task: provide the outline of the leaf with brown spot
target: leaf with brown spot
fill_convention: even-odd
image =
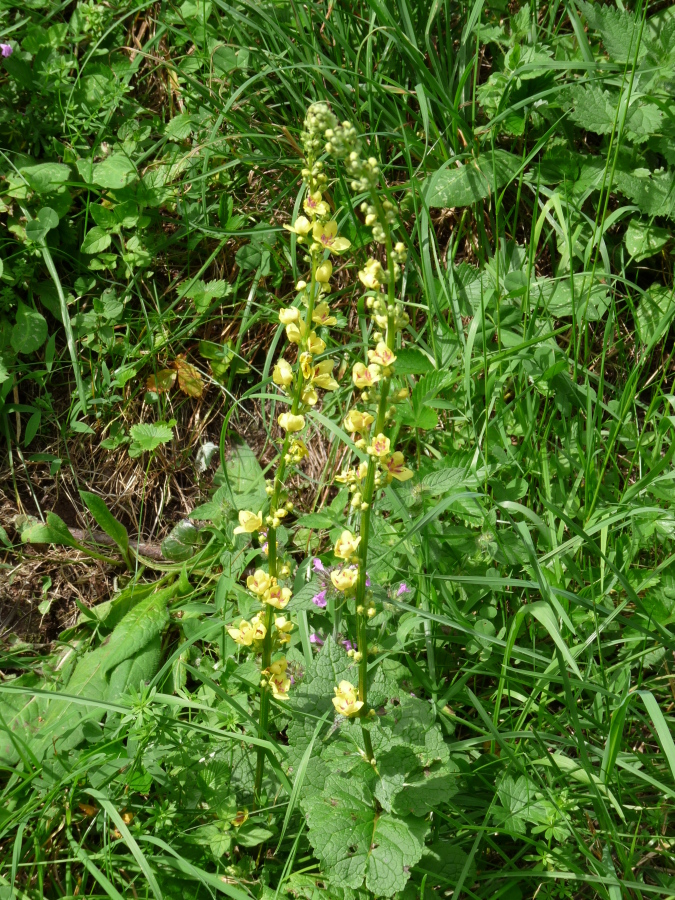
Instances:
[[[181,390],[189,396],[197,398],[202,396],[204,389],[204,385],[201,374],[193,365],[187,362],[184,358],[179,356],[172,364],[177,373],[178,379],[178,384]]]
[[[146,390],[158,393],[167,393],[173,386],[176,379],[176,372],[170,369],[164,369],[150,376],[149,376],[146,382]]]

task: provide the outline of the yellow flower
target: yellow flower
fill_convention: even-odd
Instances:
[[[283,644],[290,642],[291,636],[290,634],[293,628],[293,622],[289,620],[286,620],[285,616],[277,616],[275,619],[275,624],[277,631],[276,635],[279,642]]]
[[[288,694],[291,684],[290,678],[282,674],[277,675],[272,675],[269,679],[269,684],[271,688],[274,699],[280,701],[284,701],[288,700]]]
[[[293,382],[293,373],[291,365],[283,358],[278,360],[274,368],[272,377],[275,384],[283,387],[287,387]]]
[[[315,275],[317,281],[322,284],[325,284],[329,281],[332,274],[333,268],[330,260],[326,260],[317,267]]]
[[[335,697],[331,699],[337,713],[346,717],[352,717],[358,714],[363,705],[363,701],[357,699],[357,695],[356,690],[350,682],[343,680],[335,689]]]
[[[331,580],[334,586],[338,591],[343,592],[351,590],[356,584],[358,577],[358,569],[354,567],[331,571]]]
[[[263,597],[263,602],[277,609],[282,610],[288,605],[292,595],[290,589],[281,587],[277,584],[272,584]]]
[[[321,244],[335,254],[340,254],[349,249],[351,243],[348,239],[337,236],[337,222],[332,220],[324,224],[317,222],[314,225],[312,233],[314,240]]]
[[[380,366],[371,363],[367,368],[364,363],[359,362],[354,365],[352,375],[354,384],[361,389],[366,389],[371,387],[380,380]]]
[[[297,432],[302,430],[305,426],[305,420],[303,415],[295,415],[291,413],[282,413],[278,418],[278,424],[285,430],[289,432]]]
[[[303,207],[307,214],[313,217],[320,218],[329,215],[330,209],[327,203],[323,201],[321,192],[318,191],[313,193],[308,193],[303,203]]]
[[[285,326],[295,322],[299,319],[300,314],[298,309],[294,307],[282,308],[278,314],[279,321]]]
[[[273,663],[271,663],[267,671],[272,674],[277,675],[281,675],[286,672],[288,663],[286,657],[281,657]]]
[[[287,325],[285,330],[289,342],[299,344],[305,334],[305,323],[300,319],[297,323],[291,323]]]
[[[385,457],[389,454],[390,448],[390,439],[381,433],[372,440],[369,448],[368,449],[369,454],[381,458]]]
[[[247,581],[247,588],[253,593],[259,596],[263,595],[270,586],[271,582],[270,575],[261,569],[257,569],[253,575],[248,576]]]
[[[311,377],[313,369],[312,364],[313,358],[311,353],[307,352],[303,352],[300,356],[299,360],[302,373],[304,378],[307,380]]]
[[[326,349],[326,345],[324,341],[316,335],[316,334],[313,330],[308,337],[307,346],[308,351],[314,355],[319,355]]]
[[[368,355],[371,362],[378,364],[383,367],[391,366],[396,360],[396,356],[387,346],[383,341],[379,341],[375,350],[369,350]]]
[[[228,627],[227,630],[230,636],[237,644],[245,646],[250,646],[254,639],[254,628],[250,623],[243,619],[239,622],[239,628]]]
[[[304,457],[308,456],[308,450],[304,442],[300,439],[293,439],[290,444],[287,455],[292,463],[299,463]]]
[[[313,369],[312,378],[313,384],[325,390],[330,391],[336,390],[339,386],[337,382],[332,376],[332,372],[336,363],[331,360],[324,360],[317,364]]]
[[[328,303],[323,301],[317,305],[312,316],[312,321],[317,324],[325,326],[333,326],[337,323],[337,319],[333,316],[329,315],[330,311]]]
[[[243,510],[238,513],[239,525],[234,530],[234,534],[239,534],[244,533],[251,534],[260,531],[263,525],[262,510],[257,515],[247,510]]]
[[[346,560],[353,556],[356,552],[361,539],[360,536],[356,537],[348,530],[343,530],[340,537],[335,544],[334,553],[336,557]]]
[[[318,395],[315,389],[311,385],[304,388],[301,398],[303,404],[307,406],[315,406],[318,401]]]
[[[399,481],[403,482],[408,480],[413,477],[414,472],[404,466],[405,459],[403,453],[396,451],[390,457],[383,460],[383,463],[387,471],[390,480],[394,478]]]
[[[252,617],[251,624],[254,630],[254,640],[261,641],[266,637],[267,629],[263,621],[263,613],[261,612]]]
[[[363,285],[370,290],[379,290],[384,276],[384,272],[381,265],[377,260],[370,258],[367,262],[363,270],[359,271],[358,276]]]
[[[355,409],[350,410],[344,421],[345,429],[350,433],[358,432],[362,434],[368,429],[374,420],[374,417],[368,413]]]
[[[302,237],[306,236],[312,229],[312,223],[304,216],[299,216],[293,225],[284,225],[285,229]]]
[[[357,471],[357,475],[359,480],[363,480],[366,476],[368,468],[368,463],[364,461],[359,466]]]

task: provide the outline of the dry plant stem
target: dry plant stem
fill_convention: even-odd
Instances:
[[[276,472],[270,508],[276,511],[283,486],[286,467],[286,457],[292,437],[291,432],[287,432],[282,445],[279,464]],[[311,277],[308,306],[305,322],[305,334],[298,348],[298,361],[303,347],[307,343],[311,330],[316,288],[316,270],[319,263],[317,254],[312,254],[311,263]],[[270,666],[273,647],[272,632],[274,617],[274,609],[269,603],[266,607],[265,620],[266,633],[263,642],[261,668],[263,672]],[[263,739],[267,731],[271,690],[268,683],[261,687],[258,737]],[[267,535],[269,570],[270,577],[277,577],[277,554],[276,529],[270,526]],[[265,751],[264,747],[258,747],[254,790],[254,805],[258,806],[264,770]],[[296,415],[300,406],[304,382],[301,366],[298,365],[296,385],[291,408],[291,414]]]
[[[367,696],[367,679],[368,657],[367,634],[367,616],[364,604],[365,599],[370,519],[375,485],[376,459],[370,455],[365,481],[363,500],[365,507],[361,512],[359,532],[361,537],[359,548],[359,567],[355,603],[357,638],[357,648],[360,655],[359,668],[359,698],[363,703],[361,710],[362,718],[368,715]],[[384,432],[390,381],[388,377],[382,379],[376,419],[373,434],[377,435]],[[389,274],[388,295],[388,307],[393,307],[395,300],[395,284],[391,237],[387,226],[385,233]],[[386,339],[387,347],[393,351],[395,346],[396,334],[394,316],[389,312],[388,317]],[[369,731],[363,727],[364,746],[369,760],[373,760],[373,751]],[[381,221],[386,221],[385,215],[381,214]],[[374,196],[375,203],[379,206],[379,200]]]

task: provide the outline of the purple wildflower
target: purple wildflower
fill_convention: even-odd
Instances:
[[[323,646],[324,642],[323,638],[317,633],[312,633],[309,638],[310,643],[315,644],[319,647]]]
[[[316,607],[321,608],[325,608],[327,604],[326,595],[327,591],[324,589],[318,593],[312,598],[312,602]]]
[[[366,573],[366,579],[365,583],[367,587],[369,587],[371,586],[371,582],[369,577]]]
[[[315,572],[319,572],[323,573],[326,571],[324,566],[319,558],[313,558],[313,568]]]
[[[0,43],[0,51],[3,58],[6,58],[11,56],[13,52],[13,47],[9,44],[4,43]]]
[[[342,641],[343,646],[345,650],[349,651],[353,649],[353,645],[351,641],[347,639],[347,640]]]
[[[405,582],[402,582],[399,587],[396,594],[397,597],[403,595],[401,594],[411,593],[410,589]]]

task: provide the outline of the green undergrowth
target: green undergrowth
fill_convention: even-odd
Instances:
[[[6,0],[0,7],[1,40],[13,50],[0,64],[0,280],[0,411],[6,492],[21,517],[0,530],[7,578],[28,552],[96,559],[115,573],[115,590],[90,608],[81,603],[71,626],[46,648],[5,635],[0,663],[0,898],[102,897],[365,900],[369,898],[674,898],[675,512],[673,356],[673,223],[675,219],[675,14],[666,3],[461,3],[401,0],[147,3]],[[270,380],[286,339],[277,312],[293,305],[306,270],[296,235],[282,228],[302,214],[301,128],[309,103],[319,100],[355,124],[395,205],[408,256],[396,288],[409,316],[396,349],[395,383],[410,394],[399,402],[390,435],[414,476],[381,486],[368,526],[369,625],[365,677],[372,722],[335,715],[334,691],[343,680],[357,684],[357,628],[325,575],[344,527],[356,528],[347,488],[335,483],[345,415],[355,400],[351,366],[365,360],[372,325],[357,274],[372,251],[371,238],[342,162],[335,163],[326,197],[352,256],[333,261],[333,328],[316,327],[336,361],[337,388],[307,415],[310,461],[288,488],[295,507],[276,530],[276,544],[289,565],[288,701],[274,703],[261,730],[260,665],[227,632],[259,611],[245,581],[266,559],[261,543],[235,531],[241,510],[267,513],[281,399]],[[147,557],[105,488],[79,474],[76,449],[148,472],[179,465],[208,488],[182,521],[163,520],[162,559]],[[31,488],[34,466],[81,488],[75,502],[106,543],[78,535]],[[221,433],[220,447],[198,436],[194,410],[209,410]],[[238,437],[253,415],[260,441]]]

